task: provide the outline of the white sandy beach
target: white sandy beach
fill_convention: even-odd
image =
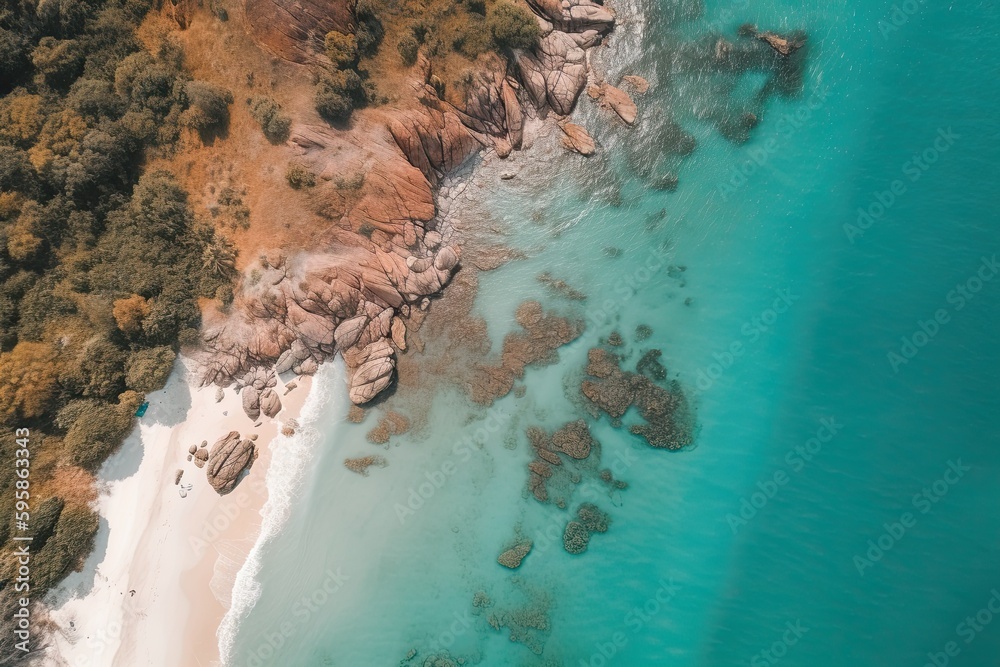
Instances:
[[[148,396],[149,409],[132,434],[98,474],[102,487],[98,502],[101,525],[95,550],[80,573],[73,573],[48,599],[52,604],[51,619],[58,625],[45,663],[75,667],[204,666],[220,664],[216,632],[229,606],[235,577],[257,539],[261,523],[261,511],[267,499],[266,474],[280,426],[298,415],[312,385],[309,378],[296,379],[297,387],[282,397],[283,409],[274,420],[261,415],[259,428],[243,412],[239,396],[228,388],[221,403],[215,400],[216,387],[198,388],[183,364],[179,362],[165,388]],[[209,484],[204,471],[188,461],[188,447],[206,440],[210,444],[233,429],[245,436],[256,432],[259,456],[248,476],[229,495],[219,496]],[[184,471],[180,486],[174,484],[177,469]],[[182,498],[180,487],[192,486]],[[285,394],[279,378],[278,395]]]

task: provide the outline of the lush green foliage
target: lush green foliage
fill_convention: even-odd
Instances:
[[[541,29],[536,19],[532,13],[523,7],[504,0],[501,0],[488,9],[486,24],[495,41],[499,46],[513,48],[528,48],[535,44],[541,35]]]
[[[168,153],[184,128],[211,133],[225,130],[231,96],[227,91],[186,77],[179,49],[167,41],[155,54],[143,50],[134,32],[149,6],[148,0],[65,0],[38,2],[5,3],[0,13],[0,454],[7,463],[15,459],[14,428],[31,429],[31,502],[35,551],[32,560],[32,599],[83,561],[97,528],[97,519],[85,500],[89,492],[88,471],[96,470],[130,430],[144,393],[160,388],[172,368],[177,343],[199,325],[198,297],[211,297],[230,283],[234,250],[208,226],[195,220],[182,186],[167,172],[139,173],[147,155]],[[0,594],[10,582],[10,519],[13,515],[13,467],[0,466],[0,565]],[[0,627],[0,663],[11,655],[9,627]]]
[[[357,71],[350,69],[343,69],[323,74],[318,84],[315,98],[317,110],[323,118],[332,123],[341,123],[348,120],[355,109],[364,106],[368,100],[368,93]]]
[[[284,142],[288,139],[291,122],[290,118],[282,113],[280,105],[270,97],[261,95],[253,97],[247,100],[251,116],[260,125],[265,136],[270,142],[277,144]]]
[[[335,66],[343,68],[352,66],[356,63],[358,56],[358,48],[356,39],[354,35],[350,35],[334,30],[326,34],[325,39],[325,49],[327,55]]]

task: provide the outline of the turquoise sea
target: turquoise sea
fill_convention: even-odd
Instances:
[[[378,410],[361,427],[347,423],[342,370],[334,363],[322,368],[301,442],[276,453],[271,490],[288,501],[242,576],[224,641],[230,666],[366,666],[474,664],[489,666],[592,665],[712,667],[738,665],[997,667],[1000,656],[1000,356],[996,334],[1000,318],[1000,185],[1000,4],[992,0],[730,1],[631,0],[616,4],[621,23],[599,63],[611,77],[637,72],[655,84],[639,101],[641,122],[628,130],[584,99],[576,115],[602,146],[591,160],[558,152],[525,155],[518,178],[492,181],[468,210],[485,211],[529,257],[481,275],[477,306],[498,349],[517,305],[528,297],[588,323],[581,340],[561,349],[558,364],[527,370],[525,396],[509,395],[489,410],[472,407],[457,389],[438,392],[424,427],[393,439],[385,452],[364,440]],[[630,363],[654,346],[671,374],[688,392],[697,417],[696,446],[681,452],[656,451],[606,420],[589,420],[607,465],[630,486],[622,492],[578,493],[611,514],[612,526],[577,557],[563,551],[560,536],[569,513],[527,496],[528,425],[555,428],[582,415],[575,394],[588,349],[616,329],[624,336]],[[710,72],[696,54],[707,34],[722,33],[735,42],[738,25],[750,21],[765,29],[808,33],[802,91],[759,101],[765,75]],[[515,533],[533,538],[536,547],[515,573],[494,560]],[[742,145],[722,136],[717,120],[754,112],[760,123]],[[563,300],[535,279],[544,270],[587,294],[585,303]],[[362,477],[344,469],[344,457],[382,453],[389,465]],[[671,116],[696,141],[689,156],[669,156]],[[490,613],[526,628],[520,643],[489,625]],[[669,171],[680,179],[675,191],[652,189],[648,184]],[[640,323],[655,331],[647,341],[635,340]],[[474,607],[475,593],[484,592],[493,606]]]

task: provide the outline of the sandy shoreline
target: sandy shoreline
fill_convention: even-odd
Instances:
[[[98,477],[103,487],[97,504],[102,523],[95,550],[81,574],[73,575],[51,595],[51,618],[57,626],[45,662],[53,665],[131,667],[138,665],[210,666],[220,664],[217,631],[230,603],[234,580],[260,534],[262,508],[267,500],[266,474],[272,458],[272,442],[289,418],[297,418],[311,388],[311,378],[296,378],[297,387],[285,396],[280,377],[277,389],[284,407],[274,420],[261,416],[259,428],[243,412],[239,395],[228,388],[221,403],[215,400],[216,387],[199,388],[182,362],[175,370],[164,389],[149,395],[150,408],[121,448],[102,469]],[[210,444],[233,429],[245,436],[256,432],[259,455],[249,475],[229,494],[221,497],[210,487],[204,471],[187,460],[189,446],[207,440]],[[192,485],[185,498],[174,483],[177,469],[184,470],[180,485]]]

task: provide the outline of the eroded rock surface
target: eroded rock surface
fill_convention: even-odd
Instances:
[[[241,439],[238,431],[233,431],[220,438],[212,447],[208,457],[206,472],[209,483],[221,495],[227,494],[235,488],[245,473],[249,471],[258,454],[254,443],[248,439]]]

